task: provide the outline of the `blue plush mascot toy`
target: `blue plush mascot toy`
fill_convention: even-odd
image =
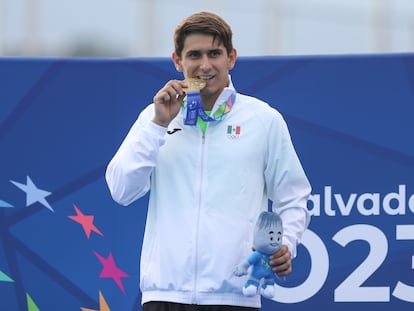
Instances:
[[[270,212],[261,212],[255,226],[253,241],[253,246],[254,252],[246,259],[248,260],[237,265],[233,274],[238,277],[249,274],[248,279],[242,289],[244,296],[253,296],[260,293],[264,297],[271,299],[274,295],[274,285],[276,276],[271,267],[269,261],[269,256],[279,250],[282,244],[283,229],[281,217],[278,214]]]

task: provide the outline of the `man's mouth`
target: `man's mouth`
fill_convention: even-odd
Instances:
[[[202,75],[198,76],[198,78],[203,80],[206,81],[211,79],[215,76],[211,75]]]

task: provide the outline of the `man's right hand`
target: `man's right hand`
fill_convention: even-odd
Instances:
[[[166,83],[164,87],[160,89],[154,97],[153,102],[155,106],[155,115],[152,121],[157,124],[164,127],[168,127],[169,123],[176,117],[181,108],[181,103],[186,94],[182,88],[188,87],[184,81],[176,80],[171,80]]]

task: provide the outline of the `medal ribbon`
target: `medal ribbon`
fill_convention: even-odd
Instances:
[[[193,126],[197,124],[198,116],[205,122],[218,121],[222,120],[225,116],[231,109],[234,103],[235,99],[236,93],[234,92],[230,95],[226,101],[219,105],[218,109],[217,109],[212,116],[208,116],[205,112],[202,105],[200,96],[200,92],[187,92],[187,101],[185,117],[184,124]]]

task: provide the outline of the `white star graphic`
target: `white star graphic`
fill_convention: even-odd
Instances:
[[[39,202],[40,203],[53,212],[55,211],[53,209],[50,205],[45,198],[51,194],[52,193],[38,188],[37,188],[28,175],[26,185],[10,180],[11,184],[12,183],[23,191],[26,192],[26,207],[27,207],[37,202]]]

